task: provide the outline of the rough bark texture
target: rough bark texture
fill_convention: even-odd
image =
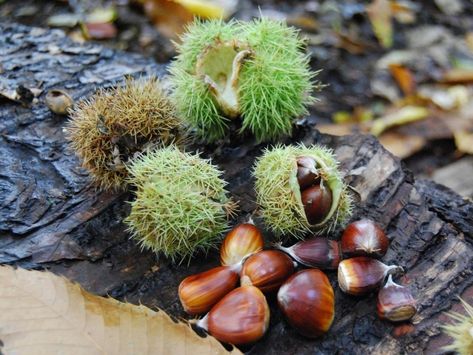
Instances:
[[[110,86],[123,79],[123,75],[164,74],[164,68],[140,56],[111,51],[96,45],[72,43],[61,31],[51,31],[15,25],[1,24],[0,32],[0,93],[18,89],[24,105],[1,98],[0,115],[0,232],[0,263],[30,268],[46,268],[78,282],[89,291],[147,305],[152,308],[158,306],[177,317],[186,317],[177,299],[177,285],[186,275],[202,271],[218,263],[216,253],[194,259],[189,265],[175,266],[149,252],[140,250],[126,232],[122,220],[129,212],[127,201],[132,198],[132,192],[112,193],[96,191],[73,153],[68,150],[62,129],[66,119],[52,114],[44,104],[44,96],[49,88],[65,88],[75,100],[89,95],[99,86]],[[473,205],[445,187],[428,181],[416,181],[397,159],[384,150],[374,137],[360,135],[336,138],[319,134],[314,128],[302,125],[297,129],[295,141],[326,144],[335,150],[347,180],[359,194],[354,217],[368,217],[377,221],[388,233],[391,243],[385,262],[403,266],[407,272],[400,280],[411,287],[419,302],[419,312],[412,323],[395,325],[379,320],[375,313],[376,295],[360,298],[350,297],[341,293],[336,284],[336,273],[328,273],[336,294],[336,317],[330,332],[320,340],[310,340],[300,337],[290,328],[274,305],[274,299],[270,299],[272,312],[270,329],[263,340],[246,350],[253,354],[335,354],[440,353],[439,347],[448,341],[437,326],[447,318],[443,313],[457,303],[457,295],[473,300]],[[256,210],[250,167],[264,147],[239,138],[220,146],[198,147],[225,171],[231,193],[241,203],[241,220]],[[43,89],[38,102],[31,101],[31,88]]]

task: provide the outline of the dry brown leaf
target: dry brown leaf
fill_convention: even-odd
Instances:
[[[454,68],[446,72],[443,77],[441,81],[442,83],[451,84],[469,84],[473,83],[473,70],[471,69]]]
[[[5,266],[0,268],[0,339],[4,345],[0,350],[6,354],[66,354],[71,355],[82,354],[86,355],[99,354],[179,354],[187,355],[210,354],[223,354],[227,352],[219,342],[211,337],[201,338],[185,323],[176,323],[163,311],[156,312],[144,306],[137,306],[93,295],[85,291],[79,286],[51,273],[16,269]],[[235,349],[232,354],[241,353]]]
[[[402,65],[396,64],[390,64],[389,67],[390,72],[405,96],[409,96],[413,94],[416,90],[416,85],[415,80],[410,70]]]
[[[337,136],[349,135],[353,133],[356,129],[358,125],[357,124],[349,123],[345,123],[341,124],[320,124],[315,127],[322,133],[329,134]]]
[[[370,46],[362,41],[354,35],[348,33],[336,32],[338,40],[337,46],[346,50],[350,53],[355,54],[361,54],[365,53]]]
[[[425,138],[418,136],[403,135],[398,133],[392,132],[384,132],[379,139],[380,143],[390,152],[398,157],[402,159],[406,158],[419,151],[424,147],[427,142]]]
[[[416,19],[416,15],[414,11],[414,7],[412,3],[399,2],[395,1],[391,1],[390,4],[391,10],[393,14],[393,15],[397,21],[403,24],[410,24],[415,23]]]
[[[393,41],[392,12],[391,6],[389,0],[374,0],[367,8],[367,12],[375,34],[378,39],[378,41],[382,44],[384,48],[391,48]]]
[[[170,0],[145,0],[143,5],[145,13],[158,30],[166,37],[174,39],[178,39],[179,34],[183,32],[186,24],[190,23],[193,19],[193,14],[182,5]]]

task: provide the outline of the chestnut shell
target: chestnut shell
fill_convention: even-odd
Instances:
[[[389,244],[389,240],[382,229],[374,222],[368,219],[361,219],[363,220],[356,221],[348,225],[343,234],[341,240],[341,244],[342,252],[345,257],[362,256],[368,256],[380,258],[386,254]]]
[[[319,337],[328,331],[334,319],[334,291],[326,275],[321,271],[317,269],[306,269],[298,272],[291,276],[280,288],[277,296],[278,304],[289,323],[302,335],[311,338]]]
[[[306,189],[301,192],[301,199],[308,222],[313,225],[321,222],[326,217],[330,210],[332,202],[332,193],[329,187],[320,185],[315,185]]]
[[[238,273],[230,267],[226,266],[220,266],[201,273],[189,276],[180,283],[178,291],[179,298],[184,309],[188,314],[195,315],[207,312],[228,293],[237,287],[239,278]]]
[[[249,257],[245,262],[241,271],[241,284],[248,282],[259,289],[264,293],[270,293],[276,291],[286,279],[294,273],[294,264],[291,258],[283,252],[276,250],[264,250]],[[246,282],[245,278],[249,278]]]
[[[244,223],[236,226],[225,236],[220,249],[220,260],[222,265],[233,265],[239,263],[246,257],[263,249],[264,241],[261,231],[253,223]]]
[[[265,297],[259,289],[250,285],[247,285],[237,288],[228,294],[210,310],[207,316],[207,325],[209,333],[216,338],[221,341],[237,345],[251,344],[260,339],[265,333],[268,328],[269,324],[270,311]]]

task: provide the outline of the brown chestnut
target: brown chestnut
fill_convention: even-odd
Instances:
[[[316,166],[316,162],[314,158],[304,156],[297,158],[297,163],[298,167],[297,174],[297,178],[300,190],[304,190],[312,185],[320,182],[320,177],[317,171]]]
[[[285,280],[294,273],[295,266],[291,258],[281,251],[275,250],[264,250],[250,256],[244,263],[241,273],[241,285],[250,284],[259,288],[264,293],[270,293],[276,291]]]
[[[316,224],[321,222],[326,217],[330,210],[332,202],[332,193],[329,187],[322,184],[318,185],[315,185],[306,189],[301,192],[301,198],[304,209],[307,219],[310,224]]]
[[[356,257],[350,259],[342,260],[339,265],[338,270],[338,282],[340,287],[343,292],[353,295],[363,295],[379,288],[385,280],[387,274],[389,274],[402,271],[402,268],[394,265],[388,266],[378,260],[367,257]]]
[[[332,324],[334,317],[334,291],[326,275],[321,271],[317,269],[306,269],[296,273],[287,280],[280,288],[277,296],[278,304],[290,324],[302,335],[311,338],[317,337],[327,332]]]
[[[265,297],[259,289],[250,285],[246,285],[238,288],[227,294],[221,301],[216,304],[204,318],[197,322],[197,325],[206,330],[213,336],[220,341],[238,345],[252,344],[260,339],[265,333],[269,325],[270,311]]]
[[[378,292],[377,313],[381,319],[387,319],[394,322],[403,321],[410,319],[417,313],[416,302],[409,289],[396,283],[392,279],[392,275],[389,275],[388,280],[382,289]]]
[[[238,273],[240,265],[234,267],[220,266],[198,274],[189,276],[180,283],[178,291],[180,301],[185,311],[192,315],[201,314],[207,312],[228,293],[237,287],[239,278]]]
[[[232,265],[237,264],[250,255],[263,249],[264,241],[261,231],[256,226],[250,222],[237,225],[227,234],[222,243],[220,250],[220,259],[222,265]]]
[[[375,223],[371,220],[367,219],[362,219],[348,225],[343,234],[341,240],[341,244],[342,252],[345,257],[360,256],[369,256],[379,258],[385,255],[389,245],[389,240],[382,229]]]
[[[309,267],[314,267],[322,269],[337,269],[338,266],[341,260],[341,254],[338,242],[322,237],[315,237],[298,242],[290,247],[284,247],[280,245],[276,245],[277,248],[287,253],[295,260],[299,263]]]

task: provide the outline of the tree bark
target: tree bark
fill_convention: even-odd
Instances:
[[[16,91],[17,103],[0,96],[0,202],[0,263],[39,269],[45,268],[78,282],[89,291],[147,305],[152,308],[159,306],[175,317],[186,317],[177,297],[177,286],[184,277],[218,264],[217,252],[198,256],[188,265],[172,265],[169,261],[150,252],[141,250],[125,230],[122,220],[129,212],[127,201],[133,198],[132,192],[114,193],[96,191],[74,154],[68,149],[63,130],[66,118],[52,114],[43,102],[48,89],[59,88],[67,90],[75,100],[89,96],[98,87],[112,86],[122,81],[124,75],[164,75],[164,67],[138,55],[113,51],[94,44],[80,44],[72,42],[61,31],[32,28],[14,24],[0,24],[0,94],[7,97]],[[458,304],[457,295],[471,301],[473,297],[473,204],[445,187],[426,180],[416,181],[399,160],[385,150],[374,137],[361,135],[340,137],[321,135],[312,127],[301,123],[292,139],[283,143],[325,144],[335,150],[346,180],[358,194],[353,220],[362,217],[372,218],[385,229],[391,241],[389,251],[382,261],[402,266],[407,271],[400,281],[412,289],[419,303],[419,311],[412,322],[396,325],[379,320],[376,315],[376,294],[361,298],[349,297],[338,289],[335,272],[327,273],[335,289],[336,315],[332,328],[327,335],[317,340],[304,339],[288,326],[271,298],[271,322],[268,334],[254,346],[244,350],[254,354],[354,354],[441,353],[440,346],[449,342],[438,326],[446,320],[445,311]],[[251,169],[255,159],[267,145],[258,145],[248,138],[235,137],[220,146],[198,146],[204,156],[209,157],[224,171],[232,196],[240,202],[240,221],[254,213],[258,225],[264,228],[264,224],[257,216]],[[43,90],[37,100],[33,99],[33,89]],[[268,242],[272,235],[265,231]],[[340,230],[331,237],[339,238]]]

